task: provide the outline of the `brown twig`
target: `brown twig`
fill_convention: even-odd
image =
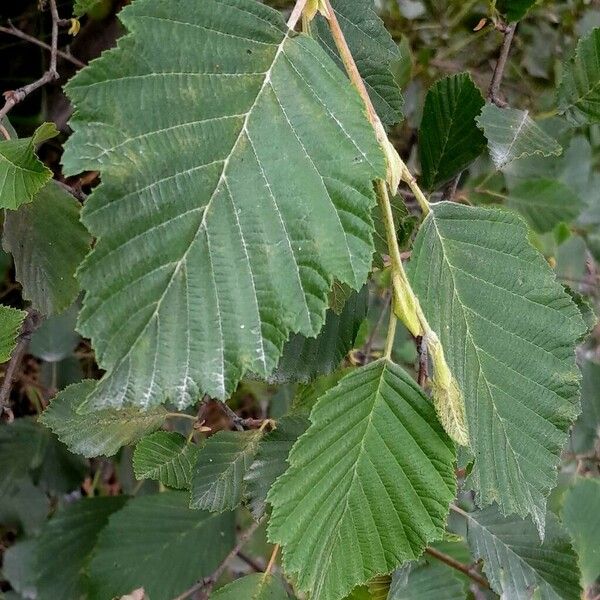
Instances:
[[[0,26],[0,32],[13,36],[36,45],[48,51],[52,52],[52,47],[43,41],[22,31],[15,27],[9,20],[9,27]],[[57,55],[77,67],[82,68],[87,65],[67,52],[57,49]]]
[[[185,600],[197,592],[202,590],[206,599],[214,585],[222,575],[227,567],[228,562],[233,559],[252,536],[262,522],[262,518],[250,526],[245,532],[241,534],[236,545],[226,557],[219,566],[210,576],[206,577],[172,600]]]
[[[516,28],[516,23],[511,23],[502,29],[504,35],[499,57],[494,69],[487,96],[488,100],[501,108],[508,104],[500,96],[500,88],[505,71],[510,51]]]
[[[461,572],[485,589],[490,589],[490,585],[488,581],[477,572],[476,570],[469,566],[456,560],[452,557],[432,547],[426,547],[426,553],[441,561],[450,567]]]
[[[58,39],[58,28],[61,21],[57,11],[56,0],[49,0],[52,19],[52,31],[50,51],[50,65],[48,69],[39,79],[16,90],[11,90],[4,92],[5,102],[4,106],[0,110],[0,122],[14,106],[24,100],[29,94],[50,82],[56,80],[59,76],[57,71]],[[10,139],[7,135],[8,132],[5,129],[2,133],[6,139]]]
[[[10,405],[10,393],[12,388],[12,384],[26,351],[31,336],[41,322],[41,316],[36,310],[29,310],[27,316],[23,322],[16,346],[8,363],[0,389],[0,415],[3,413],[7,415],[10,422],[14,419]]]

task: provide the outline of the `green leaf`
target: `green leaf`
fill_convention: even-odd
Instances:
[[[399,573],[394,575],[388,598],[390,600],[465,600],[466,596],[465,583],[459,579],[444,565],[438,563],[426,564],[417,565],[409,570],[407,575],[402,568]]]
[[[72,452],[88,457],[103,456],[112,456],[122,447],[137,440],[146,434],[159,428],[165,420],[166,411],[160,406],[148,411],[140,411],[133,407],[124,409],[108,408],[92,412],[79,412],[84,401],[97,383],[95,380],[84,380],[61,391],[51,402],[40,417],[40,422],[49,427]]]
[[[299,386],[296,394],[292,402],[291,413],[295,415],[299,415],[308,417],[313,407],[321,396],[331,388],[337,385],[339,380],[355,369],[352,367],[347,367],[321,377],[308,384]]]
[[[42,429],[38,426],[33,418],[20,418],[8,424],[3,424],[0,428],[0,488],[13,484],[15,480],[27,477],[29,472],[39,467],[42,463],[47,443],[49,438]]]
[[[556,482],[556,469],[567,432],[578,413],[579,373],[575,361],[575,345],[586,329],[578,309],[559,283],[545,259],[528,242],[526,225],[520,218],[506,210],[472,207],[443,202],[435,205],[417,235],[409,268],[409,275],[429,324],[440,338],[449,367],[461,390],[464,399],[471,447],[476,458],[471,478],[483,506],[497,500],[504,513],[531,514],[542,532],[546,511],[546,498]]]
[[[577,195],[571,191],[569,187],[559,181],[551,179],[532,179],[523,181],[513,188],[508,197],[507,205],[521,213],[532,228],[539,233],[545,233],[550,231],[560,222],[570,223],[577,217],[583,208],[583,204]]]
[[[35,567],[35,551],[37,547],[37,541],[34,539],[17,540],[17,542],[4,551],[3,556],[2,572],[3,576],[10,584],[12,589],[19,593],[24,598],[37,598],[37,593],[35,583],[36,572]]]
[[[431,190],[436,189],[460,173],[474,161],[486,147],[486,140],[475,121],[485,103],[483,96],[468,73],[462,73],[446,77],[436,82],[429,90],[426,97],[419,134],[419,152],[422,170],[422,179],[424,187]]]
[[[582,365],[582,383],[581,398],[582,412],[575,425],[573,432],[573,439],[574,451],[583,453],[593,449],[597,439],[600,434],[600,364],[590,360],[585,360]]]
[[[297,441],[289,456],[290,468],[275,482],[267,497],[273,508],[269,526],[269,538],[283,546],[283,562],[286,572],[293,576],[299,590],[310,592],[311,597],[338,600],[377,574],[390,573],[400,562],[417,558],[427,543],[442,536],[449,503],[455,493],[454,462],[454,447],[438,423],[431,403],[412,379],[399,367],[383,358],[349,374],[319,400],[311,414],[312,425]]]
[[[518,21],[522,19],[536,3],[538,0],[498,0],[495,7],[504,15],[509,22]]]
[[[568,537],[556,517],[551,512],[546,515],[545,540],[541,544],[535,526],[530,519],[524,520],[516,517],[504,518],[494,506],[481,511],[470,513],[463,513],[467,521],[467,538],[475,559],[483,559],[483,569],[493,590],[510,600],[527,600],[531,598],[534,591],[538,590],[540,600],[579,600],[581,593],[578,570],[575,565],[576,557]]]
[[[52,177],[52,171],[45,166],[37,157],[35,153],[35,146],[59,134],[53,123],[43,123],[30,138],[14,139],[0,141],[0,208],[16,209],[22,204],[32,201],[35,195]]]
[[[15,211],[6,211],[3,235],[3,249],[13,255],[17,280],[22,284],[24,297],[32,302],[32,306],[44,314],[53,314],[62,312],[74,302],[79,292],[79,288],[75,275],[75,271],[84,258],[90,247],[91,238],[79,220],[80,203],[55,182],[50,182],[38,193],[30,204],[24,205]]]
[[[88,582],[86,573],[91,553],[95,546],[98,535],[107,523],[110,515],[122,508],[126,500],[125,496],[109,497],[85,498],[58,511],[56,515],[46,523],[37,544],[35,561],[36,567],[37,600],[72,600],[78,598],[87,598]]]
[[[13,525],[18,531],[22,531],[29,536],[38,535],[47,518],[49,508],[49,500],[47,496],[40,488],[35,486],[23,471],[18,479],[5,479],[3,473],[0,486],[0,522],[4,527]]]
[[[574,125],[578,126],[600,122],[600,28],[596,28],[578,41],[574,57],[564,66],[562,78],[557,91],[558,110],[560,114],[564,114]]]
[[[585,588],[591,585],[600,577],[600,519],[600,480],[590,478],[588,479],[579,479],[571,489],[566,494],[562,511],[563,523],[571,536],[577,555],[582,574],[582,582]]]
[[[34,356],[44,361],[51,362],[58,362],[71,355],[79,343],[80,337],[75,330],[79,307],[75,304],[61,314],[51,316],[45,319],[40,326],[32,335],[28,350]]]
[[[75,0],[73,7],[73,13],[76,17],[80,17],[92,11],[97,7],[102,4],[103,0]]]
[[[561,154],[562,149],[558,142],[543,131],[529,116],[528,112],[509,108],[500,108],[491,103],[485,105],[477,119],[477,123],[487,139],[489,152],[496,168],[500,169],[505,167],[513,161],[526,156],[537,155],[548,156]]]
[[[213,600],[287,600],[289,597],[282,584],[279,578],[261,573],[256,573],[238,579],[214,592],[211,596]]]
[[[337,17],[347,42],[377,113],[384,124],[390,126],[402,120],[403,97],[392,72],[393,63],[401,58],[398,47],[377,14],[372,0],[331,0],[331,4]],[[340,68],[345,71],[325,17],[317,16],[312,31],[315,37]]]
[[[235,509],[242,500],[244,490],[244,484],[243,479],[255,456],[262,434],[259,430],[241,432],[221,431],[210,437],[201,449],[192,475],[190,507],[217,512]]]
[[[2,305],[0,305],[0,364],[8,361],[16,345],[21,326],[27,314],[26,312]]]
[[[350,350],[354,347],[354,343],[360,326],[366,316],[368,304],[368,289],[365,285],[359,293],[354,292],[345,304],[342,313],[338,315],[332,308],[328,311],[324,327],[316,338],[309,338],[299,335],[294,336],[286,345],[279,364],[272,376],[271,380],[277,383],[294,381],[308,382],[322,375],[326,375],[337,369]]]
[[[89,600],[104,600],[125,594],[142,587],[149,598],[164,599],[175,597],[200,579],[211,574],[227,555],[234,544],[234,519],[232,514],[215,515],[202,511],[191,510],[187,506],[188,492],[167,491],[159,494],[135,497],[120,511],[112,516],[107,526],[100,534],[89,569],[92,592]]]
[[[154,479],[169,487],[180,489],[189,489],[192,470],[198,456],[200,449],[199,445],[187,442],[185,437],[175,432],[157,431],[141,439],[136,446],[133,457],[133,466],[136,479]]]
[[[102,171],[102,183],[86,202],[82,218],[98,241],[79,272],[86,295],[79,330],[92,339],[99,365],[108,372],[88,400],[90,406],[129,404],[149,407],[170,399],[181,408],[194,402],[204,393],[224,400],[247,371],[266,377],[273,371],[290,332],[315,337],[324,323],[329,294],[334,278],[358,290],[367,278],[373,254],[371,210],[375,202],[371,180],[385,176],[385,160],[356,91],[314,39],[289,31],[280,13],[253,0],[182,0],[176,4],[154,0],[139,0],[122,10],[121,19],[131,33],[118,41],[118,46],[78,73],[66,88],[76,110],[71,124],[75,132],[66,145],[64,164],[68,175],[89,169]],[[118,108],[105,99],[119,97]],[[198,51],[179,52],[182,46]]]
[[[287,416],[279,420],[275,429],[264,436],[259,445],[255,458],[244,477],[244,482],[246,486],[246,496],[249,501],[249,505],[254,518],[258,520],[265,513],[267,493],[277,478],[284,473],[288,465],[287,459],[292,446],[301,434],[305,432],[309,424],[308,419],[301,416]]]

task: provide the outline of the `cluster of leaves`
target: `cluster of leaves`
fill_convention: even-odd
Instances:
[[[19,137],[6,118],[2,124],[10,139],[0,141],[0,206],[4,209],[5,305],[0,307],[0,361],[19,360],[9,407],[19,418],[0,426],[0,517],[4,546],[2,572],[7,598],[184,598],[203,588],[215,598],[344,600],[484,597],[560,599],[595,598],[600,571],[600,358],[596,324],[600,254],[600,27],[600,12],[568,1],[539,7],[529,0],[434,2],[411,0],[377,3],[367,0],[308,1],[301,34],[289,29],[282,11],[253,0],[134,0],[118,14],[126,35],[64,86],[74,110],[57,180],[35,150],[59,133],[52,123],[42,123],[30,137]],[[69,191],[83,172],[102,175],[87,198]],[[112,8],[107,2],[76,0],[74,16]],[[32,334],[25,362],[19,350],[36,315],[43,315],[42,325]],[[346,51],[352,55],[368,96],[355,89]],[[257,532],[243,553],[235,525]],[[508,49],[516,36],[507,66],[496,60],[500,44]],[[388,193],[384,183],[397,177],[409,185]],[[386,135],[406,161],[395,158]],[[272,565],[281,546],[281,566]]]

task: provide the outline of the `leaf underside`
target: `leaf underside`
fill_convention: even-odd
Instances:
[[[496,500],[505,513],[531,514],[542,532],[547,496],[556,483],[556,470],[568,430],[578,413],[579,372],[575,362],[575,344],[586,329],[578,310],[542,256],[528,244],[526,226],[520,218],[506,210],[468,207],[444,202],[434,206],[416,238],[409,270],[409,275],[428,321],[441,340],[447,361],[464,397],[471,447],[475,455],[472,481],[483,506]]]
[[[298,589],[309,592],[315,600],[338,600],[376,575],[392,572],[401,562],[416,558],[428,542],[442,535],[449,503],[455,490],[453,445],[437,421],[433,407],[410,377],[400,367],[383,359],[349,374],[319,400],[311,414],[312,425],[297,441],[289,456],[290,468],[275,482],[267,497],[273,508],[269,526],[269,538],[283,546],[283,563],[287,573],[294,576]]]
[[[93,340],[98,361],[108,373],[88,401],[94,407],[132,403],[147,407],[172,399],[180,408],[196,401],[201,393],[226,399],[245,372],[270,375],[291,332],[314,337],[322,327],[333,278],[358,290],[367,278],[373,253],[371,207],[375,204],[371,181],[385,175],[385,161],[359,98],[343,74],[313,39],[289,31],[279,12],[250,0],[178,0],[166,3],[159,0],[139,0],[124,9],[120,18],[131,33],[71,81],[66,89],[77,110],[71,124],[75,132],[66,145],[64,164],[67,173],[99,169],[103,182],[86,203],[82,218],[98,242],[79,272],[86,293],[79,330]]]

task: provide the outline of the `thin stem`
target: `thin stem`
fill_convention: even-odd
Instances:
[[[193,415],[191,415],[184,413],[172,412],[170,412],[165,415],[167,419],[168,418],[182,418],[187,419],[193,421],[197,421],[197,417]]]
[[[437,550],[437,549],[430,547],[426,547],[426,553],[439,560],[452,568],[461,572],[477,583],[477,584],[486,589],[490,589],[490,583],[484,578],[474,569],[467,565],[456,560],[450,556]]]
[[[60,19],[57,8],[56,0],[50,0],[50,10],[52,18],[52,26],[51,45],[50,71],[54,74],[56,79],[58,77],[57,68],[58,31],[58,27]]]
[[[297,0],[295,5],[289,18],[287,24],[288,28],[291,30],[295,29],[296,26],[301,17],[307,2],[307,0]]]
[[[272,553],[266,568],[264,572],[265,577],[270,574],[271,571],[275,563],[278,552],[279,552],[280,546],[279,544],[276,544],[273,549]]]
[[[516,23],[510,23],[505,28],[503,41],[498,60],[494,69],[487,96],[488,100],[500,107],[506,107],[506,102],[500,98],[500,88],[504,75],[512,43],[516,29]]]
[[[395,339],[395,335],[397,327],[397,318],[393,308],[390,311],[388,329],[384,351],[384,357],[390,360],[391,358],[393,348]]]

